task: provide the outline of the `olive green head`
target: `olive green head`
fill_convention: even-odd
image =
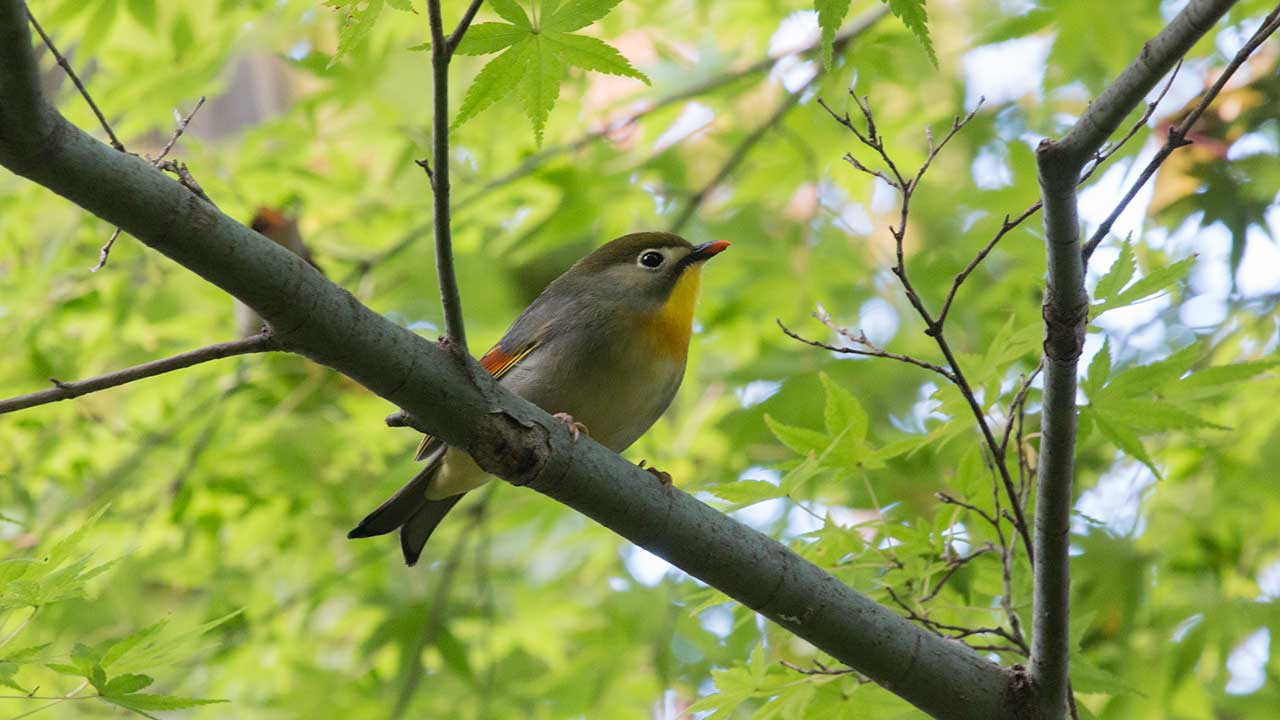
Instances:
[[[717,241],[695,245],[672,233],[654,231],[634,233],[622,236],[602,246],[578,262],[566,273],[565,278],[588,284],[599,292],[617,295],[634,302],[641,301],[665,303],[682,278],[696,278],[703,263],[729,246],[728,241]]]

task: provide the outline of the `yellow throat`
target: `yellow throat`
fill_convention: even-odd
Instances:
[[[665,304],[655,312],[643,315],[640,322],[644,333],[660,353],[670,358],[682,361],[687,354],[691,333],[693,315],[700,287],[701,263],[686,268],[673,288]]]

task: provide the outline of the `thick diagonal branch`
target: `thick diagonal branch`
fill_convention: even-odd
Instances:
[[[470,453],[488,471],[569,505],[769,618],[937,718],[1012,720],[1021,715],[1010,698],[1017,693],[1009,673],[958,643],[935,636],[867,598],[773,540],[685,494],[656,482],[650,474],[586,437],[574,442],[564,424],[496,384],[476,363],[392,323],[328,281],[301,258],[240,225],[143,160],[114,151],[68,123],[39,96],[21,1],[0,1],[0,164],[68,198],[240,299],[269,322],[281,347],[336,369],[421,420],[439,438]]]

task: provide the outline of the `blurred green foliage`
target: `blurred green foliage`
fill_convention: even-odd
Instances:
[[[18,716],[78,689],[78,698],[41,710],[46,718],[154,713],[209,697],[230,703],[185,708],[178,717],[672,718],[704,710],[717,718],[917,718],[917,712],[887,692],[849,675],[802,674],[832,660],[550,500],[501,483],[467,501],[434,538],[420,567],[405,569],[391,540],[348,542],[344,532],[412,472],[413,432],[382,427],[388,405],[347,380],[295,357],[257,356],[220,362],[0,419],[0,609],[0,680],[15,697],[0,700],[0,717]],[[926,127],[939,136],[984,87],[1003,88],[938,158],[913,200],[905,250],[913,284],[936,311],[958,273],[1002,225],[1037,199],[1033,146],[1066,126],[1167,20],[1174,2],[930,2],[926,37],[922,2],[889,3],[920,18],[916,27],[889,16],[835,55],[832,66],[706,199],[683,232],[694,242],[729,238],[734,248],[708,267],[686,382],[670,413],[627,454],[670,471],[679,485],[777,537],[857,589],[948,626],[1007,627],[999,552],[953,562],[1000,540],[978,513],[995,513],[991,481],[971,412],[955,389],[920,367],[817,350],[784,337],[773,319],[823,343],[843,340],[809,316],[816,306],[888,350],[942,362],[891,273],[896,197],[840,159],[847,150],[874,164],[813,97],[845,109],[849,83],[870,100],[889,149],[906,169],[924,161]],[[1280,699],[1280,501],[1270,474],[1280,461],[1275,290],[1258,290],[1276,230],[1275,45],[1270,46],[1206,118],[1195,146],[1169,161],[1131,234],[1104,242],[1090,265],[1095,316],[1083,365],[1073,568],[1073,679],[1084,718],[1270,718]],[[429,151],[430,83],[422,2],[54,0],[32,4],[131,150],[154,155],[200,94],[213,98],[175,151],[226,213],[247,220],[258,205],[293,205],[312,251],[331,278],[395,321],[433,337],[439,325],[426,177],[412,161]],[[483,350],[543,285],[591,248],[625,231],[666,227],[788,96],[782,80],[819,53],[714,83],[767,56],[779,24],[810,27],[799,46],[821,43],[811,4],[635,0],[578,32],[607,43],[651,82],[565,69],[540,150],[519,98],[500,99],[454,132],[455,247],[474,352]],[[100,273],[88,273],[112,228],[41,189],[8,175],[0,179],[0,395],[11,396],[226,339],[236,331],[231,299],[125,235]],[[1018,384],[1038,363],[1043,244],[1037,215],[1011,232],[959,291],[947,334],[993,426],[1002,431]],[[1117,154],[1095,182],[1117,182],[1230,56],[1266,4],[1253,0],[1233,10],[1227,31],[1199,44],[1153,123]],[[90,111],[45,54],[45,79],[62,112],[97,133]],[[1030,617],[1030,571],[1020,547],[1008,567],[1011,609]],[[459,109],[488,57],[455,57],[452,106]],[[1031,388],[1020,445],[1034,466],[1039,390]],[[979,73],[972,49],[1019,58]],[[882,4],[852,2],[848,19]],[[501,21],[487,3],[476,22]],[[448,28],[466,5],[449,1]]]

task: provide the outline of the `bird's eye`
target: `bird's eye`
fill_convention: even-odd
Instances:
[[[653,250],[643,252],[639,257],[639,264],[644,267],[650,269],[655,269],[662,265],[665,259],[661,253]]]

